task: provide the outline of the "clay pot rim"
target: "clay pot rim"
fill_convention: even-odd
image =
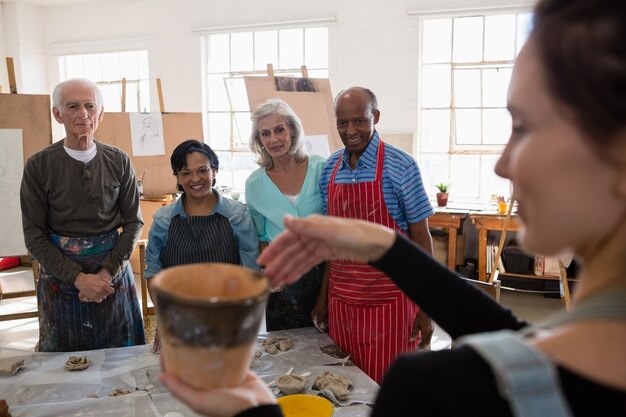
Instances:
[[[183,304],[187,306],[200,307],[210,306],[215,307],[228,307],[252,305],[261,302],[270,295],[270,289],[266,288],[258,295],[239,298],[219,299],[217,297],[197,298],[192,298],[183,296],[166,291],[158,287],[153,287],[152,290],[159,294],[159,296],[173,302]]]
[[[151,290],[163,297],[167,298],[168,300],[193,306],[222,306],[247,305],[263,301],[263,297],[268,297],[270,292],[269,283],[260,293],[251,295],[235,296],[227,298],[221,298],[214,296],[209,296],[201,298],[184,295],[172,291],[168,287],[157,284],[151,286]],[[259,272],[243,266],[234,264],[215,262],[216,263],[204,262],[198,263],[179,265],[163,269],[151,279],[155,283],[165,280],[165,276],[169,275],[173,270],[195,269],[199,267],[210,269],[236,269],[245,271],[256,279],[269,282],[265,276]]]

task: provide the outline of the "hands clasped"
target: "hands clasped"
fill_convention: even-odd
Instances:
[[[79,291],[78,297],[81,302],[94,302],[99,303],[115,292],[112,282],[112,278],[107,269],[101,268],[97,273],[93,274],[79,273],[76,278],[74,284]]]

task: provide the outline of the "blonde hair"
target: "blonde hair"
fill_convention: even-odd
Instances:
[[[273,160],[262,144],[259,131],[258,124],[260,120],[272,114],[276,114],[282,117],[290,129],[292,134],[292,143],[288,152],[290,155],[294,155],[296,161],[300,162],[305,160],[306,156],[303,136],[304,134],[302,124],[299,118],[287,103],[279,99],[270,99],[256,108],[251,114],[252,126],[252,131],[250,137],[250,147],[252,151],[258,158],[257,163],[262,167],[268,169],[273,166]]]

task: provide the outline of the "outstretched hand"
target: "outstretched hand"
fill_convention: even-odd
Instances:
[[[314,266],[325,260],[345,259],[361,262],[368,262],[380,259],[394,243],[395,239],[394,231],[383,226],[364,221],[339,218],[330,216],[311,215],[300,219],[285,215],[284,222],[286,228],[261,254],[257,260],[258,264],[265,267],[264,273],[270,280],[273,287],[292,283]]]
[[[238,414],[248,409],[262,405],[276,403],[276,399],[262,380],[249,370],[246,377],[240,386],[232,388],[219,388],[207,391],[195,389],[174,376],[165,372],[161,376],[161,380],[174,396],[189,406],[195,411],[201,414],[212,417],[230,417]]]

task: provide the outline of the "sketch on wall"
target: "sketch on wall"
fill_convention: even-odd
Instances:
[[[23,171],[23,131],[19,129],[0,129],[0,191],[2,198],[0,198],[0,210],[3,214],[0,218],[0,229],[4,238],[0,240],[0,257],[27,255],[27,251],[24,242],[19,194]]]
[[[152,113],[130,113],[130,124],[133,156],[141,156],[164,155],[165,151],[162,117],[161,113],[154,112]]]

